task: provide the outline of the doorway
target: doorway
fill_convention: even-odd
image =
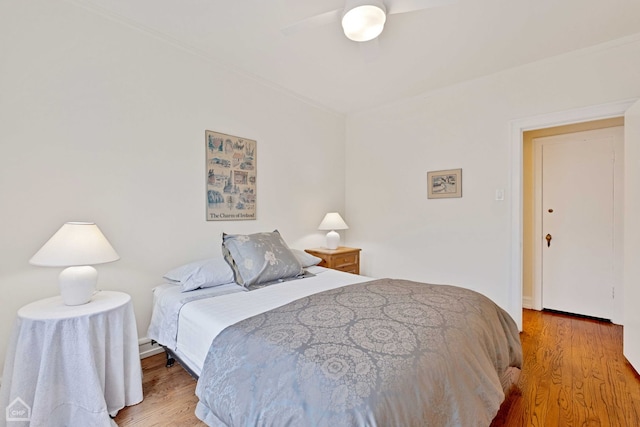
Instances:
[[[540,310],[548,308],[596,317],[607,318],[619,323],[623,320],[615,313],[621,313],[621,300],[617,301],[614,297],[617,288],[622,295],[622,213],[623,145],[622,128],[624,121],[621,117],[523,132],[523,307]],[[619,135],[619,141],[610,148],[616,155],[616,166],[611,166],[610,182],[614,187],[610,189],[615,199],[610,202],[611,209],[600,208],[602,215],[592,218],[597,223],[610,221],[610,237],[607,237],[606,228],[598,234],[597,245],[582,236],[585,240],[574,247],[574,251],[562,252],[568,240],[578,243],[579,239],[568,239],[569,229],[557,236],[557,229],[551,234],[543,228],[556,227],[563,222],[562,214],[568,215],[573,202],[567,203],[578,190],[571,189],[554,204],[565,204],[560,211],[553,212],[553,207],[543,205],[542,145],[546,143],[548,153],[555,151],[565,151],[569,154],[567,173],[574,167],[579,157],[581,148],[589,151],[608,150],[601,146],[611,133]],[[577,196],[578,207],[573,212],[569,225],[577,224],[575,215],[582,209],[594,209],[585,206],[585,197],[591,194],[588,183],[582,196]],[[596,257],[597,262],[582,258],[596,250],[604,250],[605,257]],[[545,286],[550,286],[554,276],[564,288],[547,288],[545,297]],[[592,163],[606,168],[608,164],[597,157]],[[588,288],[583,288],[592,276],[597,277]],[[594,268],[592,272],[580,269],[583,264]],[[561,178],[563,173],[561,164],[555,173]],[[590,139],[594,145],[590,147],[583,141]],[[550,234],[550,243],[545,240],[545,234]],[[569,141],[578,139],[572,145]],[[592,249],[584,250],[590,244]],[[587,172],[587,180],[592,179]],[[553,252],[553,256],[543,261]],[[558,240],[563,235],[567,238]],[[565,141],[564,148],[559,149]],[[545,214],[547,221],[544,225]]]

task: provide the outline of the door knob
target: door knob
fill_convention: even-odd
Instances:
[[[545,237],[545,238],[547,242],[548,247],[550,247],[550,245],[552,238],[551,234],[547,234]]]

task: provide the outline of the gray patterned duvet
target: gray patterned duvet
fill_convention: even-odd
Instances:
[[[199,400],[195,415],[212,426],[489,426],[505,396],[500,380],[510,367],[520,368],[522,353],[517,327],[508,314],[487,298],[470,290],[449,286],[425,284],[402,280],[381,279],[343,287],[309,296],[228,327],[213,341],[196,389]]]

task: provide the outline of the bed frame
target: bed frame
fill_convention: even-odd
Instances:
[[[178,361],[179,365],[193,377],[197,381],[200,377],[184,362],[183,362],[181,358],[169,348],[161,344],[154,340],[151,340],[152,344],[158,344],[164,349],[166,358],[166,362],[165,366],[168,368],[172,368],[176,361]]]

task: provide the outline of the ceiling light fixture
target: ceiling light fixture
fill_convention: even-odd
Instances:
[[[383,30],[386,19],[386,9],[383,3],[375,0],[370,0],[365,2],[360,1],[358,5],[348,4],[343,15],[342,22],[343,31],[347,38],[354,41],[363,42],[372,40],[379,36]]]

